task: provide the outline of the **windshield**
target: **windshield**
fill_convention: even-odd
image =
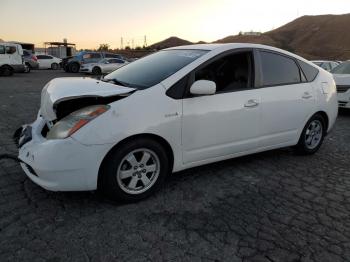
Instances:
[[[209,51],[203,50],[164,50],[135,61],[122,67],[115,71],[105,76],[104,80],[109,81],[113,81],[116,83],[123,83],[123,85],[140,89],[146,89],[159,83],[182,68],[199,58]]]
[[[350,74],[350,61],[346,61],[348,62],[344,62],[336,67],[331,71],[331,73],[336,74]]]

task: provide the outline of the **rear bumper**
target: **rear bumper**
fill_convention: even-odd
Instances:
[[[28,177],[35,183],[48,190],[55,191],[78,191],[95,190],[97,186],[98,171],[104,157],[107,153],[109,149],[109,145],[101,145],[87,146],[82,144],[71,138],[52,140],[47,140],[41,135],[41,131],[45,124],[43,118],[39,116],[35,122],[31,126],[32,130],[31,132],[32,136],[31,140],[23,145],[19,150],[19,158],[21,162],[21,167]]]

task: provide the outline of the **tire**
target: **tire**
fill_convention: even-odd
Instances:
[[[296,149],[297,153],[304,155],[310,155],[315,153],[318,151],[322,144],[327,130],[326,125],[326,121],[321,115],[317,114],[313,116],[312,116],[305,126],[303,130],[297,145],[296,144]]]
[[[30,69],[32,69],[32,68],[31,64],[27,62],[27,63],[24,64]]]
[[[71,64],[69,67],[69,71],[73,73],[78,73],[80,68],[79,64],[75,63]]]
[[[101,73],[102,75],[101,68],[96,66],[96,68],[95,66],[92,70],[92,74],[97,75],[101,75]]]
[[[99,183],[98,187],[99,191],[114,200],[129,203],[139,201],[150,196],[160,188],[170,171],[170,166],[169,159],[162,145],[152,139],[142,138],[139,138],[129,141],[114,149],[108,154],[100,169],[99,176]]]
[[[5,65],[1,67],[0,68],[0,75],[5,76],[9,76],[13,75],[13,69],[9,66]]]
[[[27,65],[25,65],[25,71],[23,72],[28,73],[30,73],[31,69],[31,67]]]
[[[60,66],[56,63],[52,63],[51,66],[52,71],[53,70],[57,70],[59,67]]]

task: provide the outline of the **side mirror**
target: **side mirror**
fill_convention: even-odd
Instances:
[[[198,80],[193,83],[190,89],[190,93],[194,95],[212,95],[216,93],[216,83],[212,81],[206,80]]]
[[[105,61],[105,64],[109,64],[109,61]]]

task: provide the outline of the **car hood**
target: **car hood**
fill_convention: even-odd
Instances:
[[[337,85],[350,85],[350,74],[333,74],[334,79]]]
[[[82,77],[83,78],[70,77],[65,78],[57,78],[50,81],[43,89],[41,93],[41,102],[40,113],[46,120],[51,121],[56,119],[56,115],[55,108],[59,102],[74,99],[85,97],[107,97],[119,95],[127,95],[136,89],[132,88],[129,88],[98,80],[95,79]]]

